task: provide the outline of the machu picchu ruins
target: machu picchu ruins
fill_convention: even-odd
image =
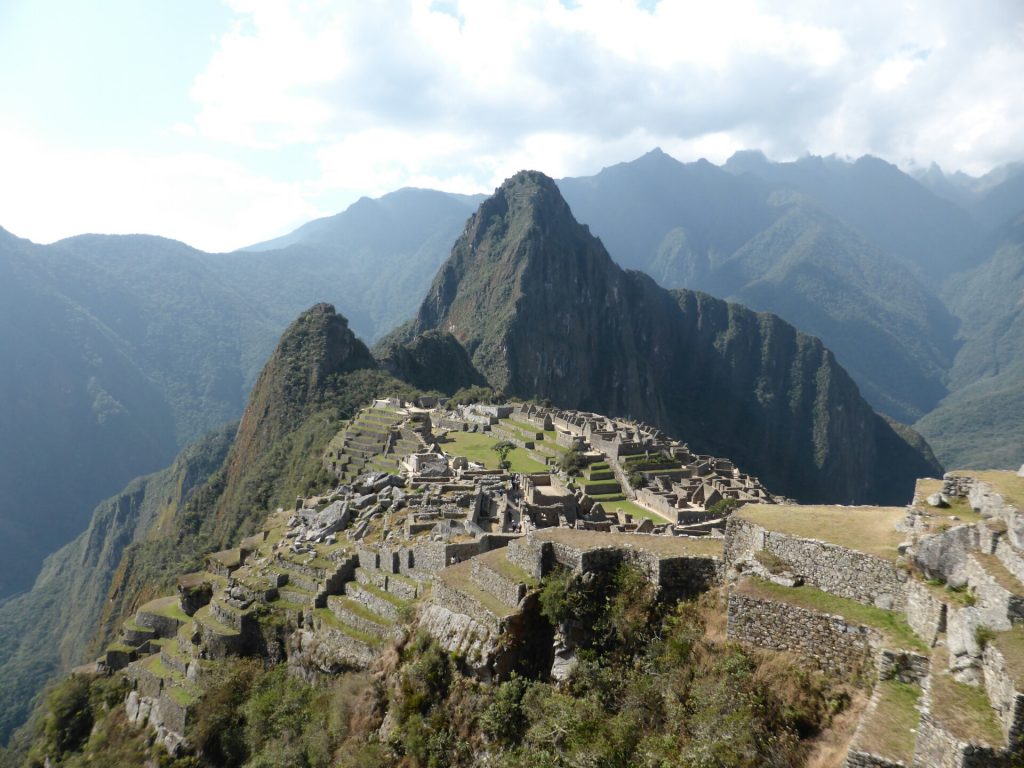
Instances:
[[[205,571],[179,576],[177,594],[143,604],[92,670],[123,670],[133,684],[126,705],[130,721],[151,726],[172,754],[183,748],[190,706],[210,665],[227,657],[252,656],[280,663],[306,681],[367,666],[414,621],[478,681],[502,681],[526,659],[556,683],[570,677],[577,662],[573,631],[540,620],[537,588],[558,569],[584,579],[612,571],[623,562],[636,567],[665,602],[715,592],[723,603],[728,639],[746,646],[794,654],[820,670],[863,686],[871,693],[846,752],[845,766],[970,768],[1013,765],[1024,743],[1024,479],[1014,472],[963,472],[921,481],[907,507],[810,506],[777,497],[726,459],[695,454],[684,444],[638,422],[529,404],[452,406],[429,397],[414,403],[385,398],[362,410],[331,441],[322,461],[338,482],[331,491],[296,500],[293,509],[280,509],[235,548],[207,555]]]

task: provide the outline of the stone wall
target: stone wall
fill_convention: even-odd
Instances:
[[[526,596],[527,588],[524,583],[511,580],[491,568],[482,560],[476,558],[471,561],[471,577],[473,581],[486,591],[498,598],[503,603],[513,608],[517,607],[522,599]]]
[[[934,646],[940,633],[945,630],[946,618],[946,604],[935,596],[926,585],[915,579],[910,579],[907,583],[905,611],[908,623],[917,635],[927,643],[929,647]]]
[[[752,557],[758,549],[762,549],[782,559],[808,584],[828,593],[885,609],[904,611],[906,604],[906,583],[909,575],[897,567],[894,562],[821,541],[796,537],[764,529],[749,521],[733,516],[728,522],[726,532],[726,563],[730,568],[739,559]]]
[[[530,535],[511,542],[508,546],[506,556],[510,562],[519,567],[532,577],[538,579],[544,575],[543,566],[543,559],[544,553],[540,543],[535,541]]]
[[[983,651],[982,662],[985,686],[988,697],[999,717],[1010,747],[1018,747],[1024,737],[1024,692],[1019,691],[1009,672],[1004,656],[993,643],[988,643]]]
[[[923,768],[998,768],[1008,765],[994,750],[960,741],[942,726],[929,711],[924,711],[918,727],[913,765]]]
[[[730,639],[764,648],[780,651],[791,651],[814,660],[823,670],[848,677],[857,677],[874,665],[875,648],[881,644],[881,635],[874,629],[850,623],[841,618],[778,602],[751,597],[734,592],[729,599],[727,632]]]
[[[669,502],[665,497],[646,488],[636,489],[635,497],[638,502],[653,509],[673,522],[678,522],[678,519],[680,510]]]
[[[486,609],[483,605],[472,597],[461,591],[448,586],[441,577],[433,581],[431,600],[432,604],[442,606],[451,612],[466,616],[495,635],[500,635],[505,629],[505,622]]]

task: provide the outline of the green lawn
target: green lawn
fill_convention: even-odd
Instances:
[[[462,456],[470,460],[479,462],[489,469],[497,469],[500,460],[498,455],[492,448],[498,441],[495,437],[482,433],[454,432],[448,434],[447,438],[439,444],[448,455]],[[548,467],[531,458],[524,449],[516,447],[509,454],[508,459],[511,463],[510,471],[527,473],[548,471]]]
[[[676,521],[669,521],[661,515],[653,511],[639,505],[632,501],[627,499],[617,500],[606,500],[595,496],[595,500],[600,501],[605,511],[613,513],[619,509],[634,516],[634,519],[650,519],[656,524],[662,524]]]

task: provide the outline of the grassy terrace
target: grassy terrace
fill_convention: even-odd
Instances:
[[[167,596],[169,597],[158,598],[147,603],[142,606],[138,611],[166,617],[178,620],[182,622],[188,622],[191,618],[181,609],[179,599],[175,596]]]
[[[653,511],[641,506],[630,500],[626,499],[620,494],[612,494],[606,497],[598,496],[593,497],[596,501],[600,501],[605,511],[613,513],[619,509],[631,515],[636,519],[648,519],[652,521],[656,524],[662,524],[666,522],[674,522]]]
[[[821,540],[889,560],[894,560],[898,557],[897,547],[905,537],[895,529],[896,524],[906,516],[906,510],[901,507],[856,507],[748,504],[737,511],[735,515],[770,530],[798,537]]]
[[[565,528],[546,528],[537,530],[533,535],[537,541],[550,541],[582,549],[592,549],[604,547],[621,546],[650,552],[660,556],[698,556],[721,557],[723,546],[721,539],[677,537],[658,535],[588,531]]]
[[[978,471],[970,470],[954,473],[960,475],[965,475],[973,477],[992,486],[995,490],[1003,496],[1007,503],[1014,505],[1020,510],[1024,511],[1024,478],[1017,476],[1014,471],[1004,471],[996,470]]]
[[[980,563],[986,572],[994,578],[999,585],[1013,595],[1024,596],[1024,585],[1005,566],[995,555],[976,552],[971,555]]]
[[[915,496],[921,500],[921,504],[932,514],[942,517],[956,517],[966,523],[974,523],[981,520],[981,516],[971,508],[966,499],[957,497],[949,498],[950,506],[946,508],[934,508],[926,505],[925,500],[930,495],[941,492],[943,483],[942,479],[928,478],[922,478],[917,481],[915,492]]]
[[[1009,675],[1015,682],[1018,690],[1024,689],[1024,628],[1018,625],[1008,631],[996,633],[994,637],[990,642],[1001,652],[1005,659]]]
[[[499,456],[492,448],[499,440],[484,433],[454,432],[448,434],[447,438],[439,442],[443,450],[450,455],[464,457],[469,460],[479,462],[489,469],[497,469],[500,461]],[[531,458],[525,449],[516,447],[509,454],[508,459],[511,463],[510,471],[526,473],[548,471],[548,467]]]
[[[379,646],[382,641],[373,635],[358,630],[341,621],[327,608],[318,608],[314,610],[315,616],[323,623],[343,633],[372,647]]]
[[[810,586],[784,587],[760,579],[750,578],[739,583],[735,588],[738,593],[757,598],[777,601],[822,613],[837,615],[852,623],[863,625],[876,629],[895,647],[927,653],[928,649],[924,642],[913,632],[902,613],[878,608],[827,593]]]
[[[944,671],[933,672],[931,687],[932,703],[932,713],[954,736],[965,741],[980,742],[995,746],[1003,746],[1005,742],[1001,726],[991,706],[983,686],[973,686],[958,682],[946,671],[947,657],[945,649],[939,648],[933,657],[931,669]]]
[[[513,614],[515,610],[504,603],[472,581],[471,574],[472,562],[467,560],[455,565],[447,567],[438,572],[437,577],[447,585],[473,598],[491,613],[500,618],[504,618]]]
[[[879,697],[877,707],[865,724],[856,745],[859,749],[894,760],[900,760],[909,765],[912,761],[920,715],[916,707],[922,691],[918,685],[903,683],[893,680],[888,680],[879,683],[875,689]]]
[[[491,569],[510,581],[526,584],[529,588],[535,587],[539,584],[538,580],[529,575],[525,570],[508,560],[506,551],[503,547],[483,554],[477,557]]]

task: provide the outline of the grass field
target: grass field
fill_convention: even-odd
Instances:
[[[894,528],[907,514],[903,507],[856,507],[749,504],[734,513],[739,517],[773,531],[803,538],[817,539],[894,561],[898,557],[897,547],[905,537]]]
[[[608,501],[595,496],[595,500],[599,501],[606,512],[614,513],[618,509],[630,514],[636,519],[650,519],[656,524],[662,524],[666,522],[676,522],[674,521],[669,521],[659,514],[643,507],[628,499],[616,500]]]
[[[484,433],[453,432],[448,434],[447,438],[440,443],[443,450],[452,456],[462,456],[472,461],[480,462],[489,469],[497,469],[500,461],[499,456],[492,448],[499,440]],[[548,471],[548,467],[531,458],[524,449],[516,447],[509,454],[508,459],[511,463],[510,471],[527,473]]]

